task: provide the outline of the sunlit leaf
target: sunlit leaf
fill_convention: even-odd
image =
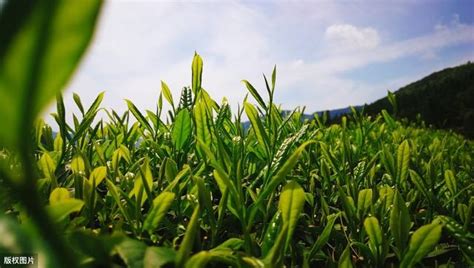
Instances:
[[[201,88],[201,83],[203,68],[203,63],[202,59],[199,54],[195,53],[192,63],[192,89],[194,94],[197,95]]]
[[[399,267],[413,267],[417,263],[423,259],[427,254],[431,252],[438,243],[441,236],[442,226],[439,222],[433,222],[433,223],[425,225],[416,230],[411,237],[408,250],[401,262]]]
[[[52,205],[58,204],[66,200],[71,198],[71,195],[69,191],[65,188],[55,188],[51,193],[49,199],[49,203]]]
[[[397,169],[397,182],[403,184],[406,180],[408,173],[409,164],[410,156],[410,148],[407,140],[404,140],[399,146],[397,152],[397,163],[396,161]]]
[[[177,150],[181,150],[184,145],[185,145],[191,134],[192,129],[191,128],[191,118],[187,109],[183,109],[177,114],[175,119],[174,124],[172,131],[172,138],[175,146]]]
[[[52,218],[57,222],[59,222],[63,220],[72,213],[77,212],[81,210],[84,204],[84,201],[78,199],[70,198],[66,198],[68,199],[64,199],[59,202],[53,203],[47,208]]]
[[[153,206],[151,210],[145,220],[143,224],[143,228],[151,233],[157,228],[159,224],[162,220],[173,202],[176,194],[169,192],[163,192],[153,200]]]
[[[280,194],[279,208],[282,214],[282,220],[284,225],[288,225],[287,236],[285,244],[286,249],[291,240],[292,236],[297,224],[298,219],[302,211],[305,201],[303,188],[299,184],[294,181],[292,181],[283,187],[281,195]]]

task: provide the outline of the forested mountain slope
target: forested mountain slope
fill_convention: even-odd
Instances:
[[[474,63],[468,62],[468,63],[455,67],[436,72],[420,80],[401,88],[395,92],[397,103],[397,116],[400,118],[407,118],[410,120],[417,120],[417,115],[420,114],[422,120],[431,125],[437,128],[445,128],[452,129],[470,138],[474,138]],[[385,109],[393,112],[387,97],[385,97],[365,106],[365,112],[369,114],[376,114]]]

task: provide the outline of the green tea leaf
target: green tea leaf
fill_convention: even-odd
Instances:
[[[53,188],[57,186],[57,180],[55,174],[55,172],[57,164],[56,163],[47,151],[46,153],[45,151],[38,162],[40,170],[44,173],[45,178],[49,179]]]
[[[78,199],[70,198],[66,198],[68,199],[63,199],[59,202],[55,202],[48,206],[47,209],[49,212],[52,218],[57,222],[59,222],[63,220],[67,217],[72,213],[77,212],[81,210],[84,204],[84,201]]]
[[[202,268],[206,267],[207,263],[211,260],[212,256],[209,252],[206,251],[202,251],[192,256],[186,263],[185,268]]]
[[[97,167],[91,172],[89,180],[94,188],[98,186],[105,178],[107,175],[107,168],[104,166],[101,166]]]
[[[195,53],[192,63],[192,87],[193,93],[194,93],[196,97],[201,88],[201,83],[203,68],[203,63],[202,59],[199,54]]]
[[[288,224],[284,224],[273,246],[269,252],[265,257],[263,261],[268,267],[282,267],[281,263],[283,260],[283,253],[285,246],[285,242],[287,237],[288,231]]]
[[[442,225],[434,221],[433,223],[425,225],[416,230],[411,237],[408,250],[401,262],[399,266],[403,268],[408,267],[413,267],[417,263],[423,259],[427,254],[431,252],[438,243],[441,236]]]
[[[396,95],[390,91],[388,91],[387,96],[388,99],[392,107],[394,114],[397,114],[398,106],[397,107]]]
[[[242,80],[243,84],[244,83],[248,90],[259,104],[264,110],[267,110],[266,104],[265,103],[260,95],[256,89],[246,80]]]
[[[474,249],[472,246],[474,243],[474,234],[465,228],[460,224],[452,218],[447,216],[441,215],[437,216],[435,220],[439,220],[444,224],[445,228],[450,235],[452,237],[456,240],[459,246],[463,252],[465,256],[468,263],[474,263]]]
[[[282,214],[282,220],[284,225],[288,225],[287,236],[285,244],[285,248],[288,248],[288,244],[290,243],[294,230],[295,230],[298,219],[303,209],[305,201],[303,188],[299,184],[294,181],[292,181],[283,187],[281,195],[280,194],[279,208]]]
[[[396,128],[396,123],[395,121],[386,110],[382,110],[381,112],[386,124],[392,129]]]
[[[201,97],[197,102],[194,107],[194,111],[193,112],[195,121],[196,135],[197,139],[202,141],[202,142],[208,146],[211,144],[211,134],[209,128],[208,119],[209,121],[208,110],[205,102]]]
[[[171,105],[174,109],[174,104],[172,95],[170,90],[167,84],[163,81],[161,81],[161,87],[163,95],[165,98]]]
[[[51,193],[49,199],[50,204],[53,205],[58,204],[66,200],[71,198],[71,195],[69,191],[65,188],[55,188]]]
[[[163,192],[157,196],[153,201],[153,206],[151,210],[145,220],[142,227],[150,233],[152,233],[158,226],[171,206],[175,198],[175,194],[171,192]]]
[[[307,141],[298,147],[285,162],[275,175],[271,178],[269,183],[264,187],[262,191],[258,196],[258,198],[255,204],[259,204],[266,198],[267,198],[270,193],[274,191],[274,190],[280,183],[286,179],[287,174],[290,173],[293,168],[297,163],[298,160],[306,147],[311,144],[315,143],[315,141]]]
[[[244,242],[242,239],[234,238],[229,238],[213,249],[212,251],[221,249],[225,249],[238,250],[243,247]]]
[[[121,159],[125,159],[126,162],[130,164],[132,160],[131,159],[130,151],[129,150],[126,146],[122,145],[120,145],[120,147],[114,151],[112,155],[112,159],[111,164],[113,169],[116,170],[118,167],[119,163]]]
[[[395,241],[396,248],[402,256],[407,246],[410,227],[411,225],[410,216],[408,210],[402,197],[398,191],[395,191],[393,202],[393,206],[390,213],[390,227],[391,233]]]
[[[262,256],[266,256],[274,244],[277,238],[277,236],[281,227],[281,212],[277,211],[274,215],[272,219],[269,223],[266,230],[262,244],[261,248],[262,252]]]
[[[312,258],[318,251],[322,249],[323,246],[327,243],[329,239],[334,226],[334,224],[336,220],[340,215],[340,213],[336,213],[338,214],[332,214],[327,217],[327,222],[322,232],[310,250],[308,254],[308,259],[312,259]]]
[[[446,186],[452,195],[456,194],[457,190],[457,185],[456,180],[452,171],[450,170],[446,170],[444,174],[444,175]]]
[[[272,93],[274,92],[276,81],[276,65],[275,65],[272,72]]]
[[[357,212],[358,210],[360,216],[362,217],[372,205],[372,189],[364,189],[360,191],[358,195],[357,206]]]
[[[77,127],[73,137],[71,141],[69,142],[73,143],[78,140],[82,138],[84,134],[88,131],[96,116],[98,111],[98,109],[102,101],[104,96],[104,92],[101,92],[96,98],[92,104],[89,108],[80,124]],[[78,120],[74,117],[76,120],[74,121]]]
[[[84,109],[79,95],[75,93],[73,93],[73,99],[79,109],[80,110],[83,115],[84,113]]]
[[[403,185],[405,183],[408,173],[409,164],[410,156],[410,148],[407,140],[404,140],[399,146],[397,152],[397,181],[398,183]]]
[[[252,128],[257,138],[258,142],[258,144],[263,152],[267,155],[268,155],[268,148],[269,144],[268,137],[261,121],[258,115],[258,113],[255,107],[251,104],[246,102],[245,104],[244,102],[245,111],[252,125]]]
[[[113,182],[108,179],[106,179],[107,187],[109,191],[108,193],[110,194],[119,208],[123,216],[130,222],[131,220],[131,218],[128,212],[125,208],[121,200],[121,196],[118,189],[114,184]]]
[[[188,225],[186,231],[185,235],[181,244],[179,248],[179,250],[176,256],[176,266],[178,267],[182,267],[187,260],[190,253],[192,249],[194,240],[198,231],[199,227],[199,220],[200,208],[198,204],[195,208]]]
[[[176,253],[173,249],[165,247],[148,247],[145,252],[144,261],[143,259],[144,267],[155,267],[159,268],[160,267],[166,267],[165,265],[171,264],[175,261]]]
[[[382,252],[383,240],[382,231],[378,221],[377,218],[372,216],[365,219],[364,223],[364,227],[367,234],[369,238],[369,247],[371,250],[374,256],[379,256]]]
[[[122,242],[115,247],[118,254],[127,266],[133,268],[144,268],[144,263],[145,255],[147,250],[147,246],[143,242],[128,238],[125,238]]]
[[[62,135],[57,135],[55,139],[54,140],[54,151],[57,152],[62,153],[63,149],[64,142],[61,136]]]
[[[431,195],[426,186],[424,181],[423,180],[418,174],[416,171],[410,169],[409,172],[411,181],[412,181],[415,186],[418,190],[418,191],[422,193],[427,200],[431,201]]]
[[[137,199],[140,195],[141,197],[141,207],[145,201],[149,198],[152,198],[151,193],[152,188],[153,184],[153,177],[151,169],[149,163],[149,159],[147,158],[146,157],[144,162],[140,168],[139,172],[136,176],[134,183],[134,186],[132,190],[129,194],[129,197],[135,196]]]
[[[125,100],[130,111],[138,121],[144,127],[151,133],[153,133],[153,129],[147,120],[133,103],[129,100]]]
[[[350,246],[348,245],[343,252],[340,257],[338,263],[338,268],[352,268],[353,266],[351,258],[351,255]]]
[[[173,142],[177,150],[181,150],[184,145],[185,145],[191,134],[192,129],[191,128],[191,118],[187,109],[182,109],[177,115],[175,119],[174,124],[172,131],[172,136]]]
[[[81,155],[77,155],[72,159],[71,164],[71,169],[73,172],[73,173],[85,175],[86,169],[86,165],[84,160],[82,156]]]

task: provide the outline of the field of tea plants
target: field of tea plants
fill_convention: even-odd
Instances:
[[[41,204],[54,224],[64,245],[74,250],[70,257],[83,266],[119,265],[154,267],[270,267],[361,266],[374,267],[397,266],[401,267],[455,265],[472,265],[474,235],[472,233],[474,145],[457,134],[420,128],[394,119],[385,111],[374,119],[354,111],[338,125],[327,125],[323,117],[303,122],[298,109],[285,116],[273,102],[276,74],[275,69],[269,82],[265,77],[267,87],[265,97],[247,81],[242,81],[256,105],[246,100],[234,114],[225,100],[218,104],[201,86],[203,62],[197,53],[192,63],[192,86],[183,88],[181,96],[174,96],[164,81],[155,111],[142,111],[127,99],[128,110],[122,114],[105,109],[106,119],[96,120],[104,94],[100,94],[89,107],[84,106],[78,94],[73,97],[81,114],[74,115],[73,125],[65,121],[66,112],[61,96],[57,100],[57,111],[54,115],[60,130],[57,134],[41,120],[37,123],[34,134],[34,151],[36,182]],[[1,199],[6,215],[1,237],[29,232],[17,222],[29,222],[14,198]],[[4,150],[2,156],[12,170],[19,163]],[[251,128],[244,129],[242,123],[244,116],[250,120]],[[15,247],[29,247],[19,237]],[[166,114],[163,110],[164,100],[172,107]]]
[[[215,101],[202,86],[203,61],[198,54],[193,57],[191,86],[183,88],[179,96],[173,96],[165,81],[156,96],[157,104],[154,110],[144,110],[125,99],[128,110],[122,113],[100,107],[105,93],[100,93],[92,104],[83,103],[79,95],[72,95],[78,111],[70,122],[65,119],[72,113],[65,106],[61,95],[57,94],[56,126],[51,127],[38,117],[39,112],[63,87],[72,74],[91,38],[101,1],[38,1],[43,5],[28,4],[31,16],[13,16],[26,10],[24,1],[8,1],[0,22],[8,21],[0,33],[0,207],[0,256],[36,254],[40,267],[385,267],[468,267],[474,265],[474,194],[474,143],[457,134],[432,129],[402,120],[384,110],[374,118],[355,110],[338,124],[328,124],[326,116],[302,121],[302,109],[284,113],[273,100],[276,81],[276,67],[268,78],[264,76],[266,88],[258,90],[244,79],[242,88],[250,94],[233,112],[227,100]],[[395,95],[390,93],[389,98],[396,112],[397,103]],[[246,120],[250,120],[250,128],[243,127]]]

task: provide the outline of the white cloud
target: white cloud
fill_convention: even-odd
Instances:
[[[360,49],[371,49],[375,48],[379,45],[380,39],[378,32],[373,28],[369,27],[363,28],[358,28],[352,25],[348,24],[336,24],[328,27],[325,32],[325,38],[330,44],[338,49],[345,49],[349,50]]]
[[[177,99],[183,86],[189,85],[191,78],[191,58],[196,49],[204,59],[203,87],[219,102],[225,95],[235,108],[247,93],[240,80],[246,79],[252,82],[260,92],[265,93],[261,72],[269,73],[276,63],[278,68],[276,102],[283,103],[283,108],[293,108],[298,105],[307,106],[307,112],[369,102],[386,94],[387,89],[393,89],[411,80],[398,78],[376,83],[369,83],[345,76],[346,72],[373,64],[393,61],[408,57],[435,59],[439,50],[456,45],[474,43],[474,29],[472,25],[462,24],[459,18],[437,30],[413,38],[392,41],[386,38],[375,29],[364,23],[342,24],[348,13],[331,2],[324,2],[325,12],[316,12],[302,3],[279,3],[274,10],[267,10],[268,6],[253,6],[240,2],[208,2],[202,3],[146,2],[108,2],[103,12],[95,40],[65,95],[65,101],[68,108],[73,107],[71,92],[78,92],[86,103],[90,103],[101,90],[107,90],[103,106],[121,111],[125,110],[124,98],[131,99],[141,110],[154,109],[160,89],[160,80],[166,81]],[[359,28],[353,25],[367,25]]]

